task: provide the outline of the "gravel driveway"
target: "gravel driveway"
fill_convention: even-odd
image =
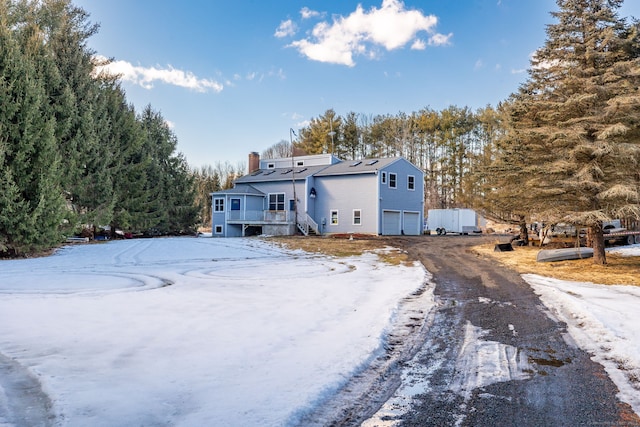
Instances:
[[[607,376],[602,366],[592,361],[589,355],[572,344],[564,324],[554,320],[529,286],[517,274],[471,251],[470,246],[495,241],[495,236],[410,236],[390,239],[389,244],[406,250],[412,258],[420,261],[433,276],[436,309],[426,317],[423,332],[414,336],[419,341],[412,351],[388,355],[397,361],[382,374],[389,379],[362,394],[358,402],[335,418],[330,425],[404,426],[640,426],[640,419],[629,406],[616,398],[617,388]],[[420,389],[409,401],[401,395],[407,386]],[[392,391],[383,394],[379,387],[394,387]],[[373,400],[368,405],[362,400]]]

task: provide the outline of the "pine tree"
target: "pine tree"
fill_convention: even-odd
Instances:
[[[217,191],[221,190],[220,177],[213,167],[209,165],[207,166],[202,166],[200,169],[192,171],[196,191],[195,202],[196,205],[199,209],[199,220],[202,226],[207,228],[211,227],[212,213],[211,198],[210,194]]]
[[[1,252],[26,252],[53,246],[62,240],[60,229],[64,204],[60,182],[59,156],[54,138],[55,120],[47,115],[45,92],[36,65],[47,59],[42,55],[41,40],[34,32],[20,44],[9,26],[9,12],[3,2],[0,6],[0,96],[0,163],[2,171],[0,177],[0,238]]]
[[[547,27],[547,42],[536,54],[532,62],[528,80],[506,105],[508,133],[499,157],[509,169],[512,187],[500,191],[510,191],[522,209],[548,222],[566,222],[587,227],[593,238],[594,263],[605,264],[603,222],[618,217],[640,218],[640,182],[637,171],[640,160],[640,61],[638,56],[640,44],[637,21],[630,25],[616,15],[622,0],[558,0],[559,11],[551,13],[558,22]]]
[[[312,119],[310,125],[306,128],[300,130],[300,142],[295,146],[308,154],[315,154],[328,153],[335,154],[341,151],[339,146],[340,142],[340,130],[342,125],[342,121],[341,117],[337,116],[333,109],[328,109],[322,117]]]

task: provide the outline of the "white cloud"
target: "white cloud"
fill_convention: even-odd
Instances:
[[[484,67],[484,63],[483,63],[482,59],[478,59],[475,64],[474,67],[476,70]]]
[[[198,78],[193,72],[176,69],[171,66],[164,68],[136,66],[126,61],[114,61],[106,65],[96,67],[98,72],[106,72],[113,75],[118,75],[122,81],[130,82],[141,86],[147,89],[153,88],[155,82],[159,82],[186,88],[200,92],[209,92],[207,91],[221,92],[224,86],[220,83],[214,80]],[[98,60],[104,60],[105,58],[99,56]]]
[[[300,12],[301,17],[304,19],[309,19],[315,17],[321,16],[322,15],[320,12],[312,10],[307,7],[303,7]]]
[[[297,32],[297,26],[291,19],[281,22],[274,35],[274,36],[278,38],[282,38],[292,36]]]
[[[453,33],[449,33],[448,35],[439,34],[435,34],[429,38],[429,45],[436,46],[443,46],[448,45],[451,43],[450,41],[453,36]]]
[[[413,49],[425,49],[425,42],[415,37],[419,32],[425,31],[431,35],[428,45],[439,45],[448,44],[452,35],[436,34],[434,30],[438,19],[433,15],[425,15],[420,11],[406,9],[404,3],[399,0],[383,0],[380,8],[374,7],[366,11],[359,4],[354,12],[347,16],[334,18],[333,23],[323,22],[318,23],[313,29],[310,37],[295,41],[289,45],[298,49],[303,55],[313,60],[350,66],[355,66],[354,56],[377,57],[375,50],[379,46],[389,51],[400,48],[410,43]]]
[[[422,50],[426,49],[426,44],[424,40],[420,39],[416,39],[413,43],[411,47],[412,50]]]

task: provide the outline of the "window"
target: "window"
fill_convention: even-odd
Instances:
[[[415,177],[411,175],[410,174],[407,178],[407,186],[408,190],[415,190]]]
[[[304,165],[304,161],[297,161],[296,165],[299,167],[305,166]]]
[[[360,209],[357,209],[353,210],[353,225],[361,225],[361,211]]]
[[[270,169],[274,169],[275,167],[275,163],[268,163],[267,168]]]
[[[274,211],[284,211],[285,209],[285,194],[283,193],[271,193],[273,194],[269,194],[269,210]]]
[[[214,212],[224,212],[224,198],[215,198],[214,201]]]
[[[387,182],[387,173],[385,172],[381,172],[381,182],[382,184],[386,184]]]
[[[390,173],[389,176],[389,188],[397,188],[397,174],[393,173]]]
[[[332,210],[330,214],[330,224],[333,225],[338,225],[338,210]]]
[[[368,165],[373,165],[379,162],[378,161],[377,159],[373,159],[366,163]]]
[[[222,225],[215,225],[215,234],[222,234],[223,230],[223,229]]]
[[[230,200],[231,204],[230,210],[231,209],[232,211],[236,211],[240,210],[240,199],[236,198]]]

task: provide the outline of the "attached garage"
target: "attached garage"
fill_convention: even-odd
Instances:
[[[382,235],[401,235],[401,211],[396,211],[382,210]]]
[[[403,214],[403,230],[405,235],[421,235],[420,218],[420,212],[409,212],[405,211]]]

